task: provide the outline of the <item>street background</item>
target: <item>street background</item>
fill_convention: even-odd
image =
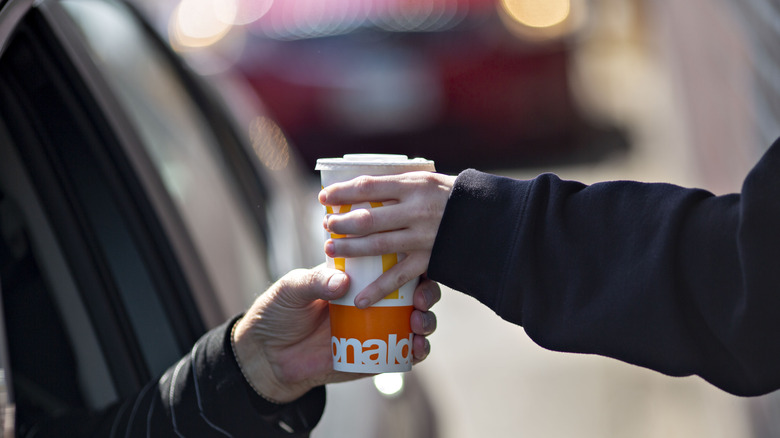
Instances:
[[[445,288],[441,302],[435,308],[439,329],[429,338],[433,347],[428,359],[407,376],[407,389],[421,388],[417,400],[426,408],[395,406],[388,419],[375,411],[378,404],[363,395],[368,381],[330,386],[324,419],[315,431],[315,437],[348,436],[359,424],[379,424],[374,436],[432,436],[434,434],[447,438],[485,437],[762,437],[760,423],[774,396],[745,400],[725,393],[695,377],[673,378],[606,358],[547,351],[531,342],[521,327],[507,323],[471,298]],[[575,30],[565,45],[566,76],[560,84],[581,114],[620,129],[628,143],[594,159],[541,161],[522,158],[485,164],[474,158],[467,166],[515,178],[531,178],[542,172],[554,172],[562,178],[594,183],[618,178],[705,188],[718,194],[738,191],[745,174],[768,146],[757,139],[751,98],[750,54],[740,26],[728,4],[717,0],[653,1],[595,0],[570,2],[572,10],[586,11],[586,24]],[[330,137],[327,129],[339,124],[327,118],[340,113],[345,119],[336,121],[347,126],[357,119],[364,124],[389,120],[390,115],[429,114],[418,100],[404,107],[404,86],[411,82],[399,80],[389,96],[369,87],[357,91],[377,98],[368,104],[371,111],[342,107],[355,96],[343,90],[354,86],[354,81],[341,82],[342,78],[327,78],[336,89],[323,94],[336,97],[319,132],[310,128],[322,121],[322,114],[306,118],[301,89],[309,93],[328,69],[314,69],[304,78],[300,68],[292,68],[287,72],[296,77],[290,81],[305,84],[290,93],[283,81],[263,82],[269,69],[281,69],[293,56],[284,50],[301,49],[299,44],[279,50],[266,43],[253,48],[263,59],[252,64],[262,99],[279,95],[278,123],[304,155],[308,146],[312,155],[331,156],[316,147],[368,138],[365,131],[355,137]],[[208,78],[214,63],[204,63],[200,53],[171,36],[172,45]],[[172,8],[177,2],[139,2],[168,30]],[[316,33],[316,26],[301,30],[294,21],[266,24],[265,34]],[[381,66],[362,78],[369,82],[377,77],[393,81],[399,78],[388,73],[392,63]],[[481,152],[454,150],[455,145],[444,142],[440,151],[470,159]],[[417,426],[410,418],[429,416],[434,429],[413,432]],[[391,149],[407,143],[394,136],[376,137],[369,145],[389,142]],[[425,93],[425,75],[408,76],[421,82],[407,94],[418,98]],[[540,127],[563,131],[569,127],[531,119]],[[241,51],[230,45],[218,50],[224,57]],[[308,53],[327,54],[327,48],[315,45]],[[490,151],[490,142],[472,149]],[[387,120],[372,110],[386,110]],[[273,114],[273,98],[266,101]],[[550,150],[561,144],[549,142]]]
[[[713,2],[698,0],[687,2],[662,1],[643,5],[644,20],[638,21],[638,5],[620,1],[599,1],[600,23],[579,49],[574,80],[582,103],[629,128],[631,149],[595,163],[506,169],[481,169],[516,178],[531,178],[542,172],[554,172],[563,178],[587,182],[625,179],[666,182],[705,188],[717,193],[737,192],[744,176],[761,152],[752,142],[749,117],[743,113],[748,90],[742,89],[745,72],[735,59],[745,62],[747,55],[726,9],[711,8]],[[450,438],[481,437],[665,437],[754,437],[750,414],[752,400],[731,396],[696,377],[674,378],[602,357],[546,351],[532,342],[521,328],[506,322],[472,298],[444,288],[442,300],[435,308],[439,323],[437,332],[431,337],[432,351],[428,359],[415,368],[435,407],[441,436]]]

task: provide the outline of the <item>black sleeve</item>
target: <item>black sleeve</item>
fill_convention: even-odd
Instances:
[[[70,415],[40,426],[34,437],[58,436],[89,437],[113,436],[132,437],[163,436],[208,437],[308,437],[323,413],[325,404],[325,387],[317,387],[292,403],[281,405],[272,404],[258,395],[243,377],[233,354],[230,342],[230,333],[236,318],[209,332],[198,341],[187,355],[169,369],[157,380],[151,382],[136,395],[99,414]]]
[[[459,175],[448,202],[433,250],[429,271],[429,277],[475,297],[508,321],[522,325],[535,342],[552,350],[600,354],[676,376],[696,374],[724,390],[739,395],[757,395],[780,388],[780,140],[773,145],[745,179],[741,193],[717,197],[706,191],[669,185],[619,181],[590,185],[561,180],[549,174],[526,181],[497,177],[470,170]]]

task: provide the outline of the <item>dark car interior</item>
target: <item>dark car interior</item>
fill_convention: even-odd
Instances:
[[[60,314],[32,251],[29,234],[18,206],[11,200],[0,194],[0,229],[0,277],[3,281],[3,308],[9,310],[6,317],[6,334],[10,340],[8,350],[13,371],[14,388],[19,416],[19,432],[24,433],[30,425],[64,413],[85,408],[85,403],[77,383],[76,360],[71,343],[66,334]]]
[[[116,148],[109,146],[117,143],[100,114],[39,13],[34,10],[23,21],[4,52],[0,73],[0,169],[3,176],[0,183],[0,267],[14,397],[17,407],[17,435],[22,436],[41,420],[80,410],[102,408],[139,390],[143,384],[179,357],[204,329],[183,279],[177,275],[169,249],[163,244],[149,246],[162,232],[154,218],[145,214],[143,194]],[[31,212],[39,208],[40,217]]]

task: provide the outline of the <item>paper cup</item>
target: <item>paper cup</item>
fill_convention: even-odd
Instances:
[[[359,309],[354,306],[354,300],[357,294],[403,258],[404,254],[386,254],[381,256],[346,258],[326,258],[327,266],[344,271],[350,276],[350,288],[345,296],[329,303],[331,324],[333,365],[335,370],[348,372],[367,373],[401,372],[411,370],[413,334],[410,325],[410,319],[413,308],[412,295],[420,279],[407,283],[368,309]],[[434,162],[420,158],[410,159],[403,155],[363,154],[348,154],[341,158],[318,159],[315,169],[321,171],[322,187],[364,175],[378,176],[404,173],[414,171],[435,171]],[[360,204],[326,208],[328,214],[343,213],[360,208],[382,208],[381,201]],[[345,236],[326,233],[326,238],[341,238]]]

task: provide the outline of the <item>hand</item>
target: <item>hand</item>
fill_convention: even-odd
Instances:
[[[326,240],[325,251],[329,257],[347,257],[370,256],[393,253],[403,253],[406,257],[386,272],[356,296],[355,303],[358,308],[365,308],[377,302],[402,285],[426,272],[435,239],[448,198],[456,177],[428,172],[413,172],[404,174],[378,177],[362,176],[349,181],[328,186],[319,193],[319,201],[324,205],[337,206],[380,201],[388,205],[378,208],[353,210],[347,213],[326,215],[323,225],[327,231],[348,237]]]
[[[284,403],[295,400],[313,388],[325,384],[357,379],[368,375],[333,371],[332,362],[330,324],[327,300],[338,298],[344,295],[348,288],[348,277],[340,271],[320,267],[316,269],[291,271],[257,298],[247,313],[236,325],[233,338],[237,359],[251,385],[265,397]],[[414,310],[411,317],[411,326],[414,333],[413,346],[414,363],[421,361],[429,354],[430,346],[426,337],[436,329],[436,316],[427,310],[442,297],[437,283],[424,279],[414,292]]]

